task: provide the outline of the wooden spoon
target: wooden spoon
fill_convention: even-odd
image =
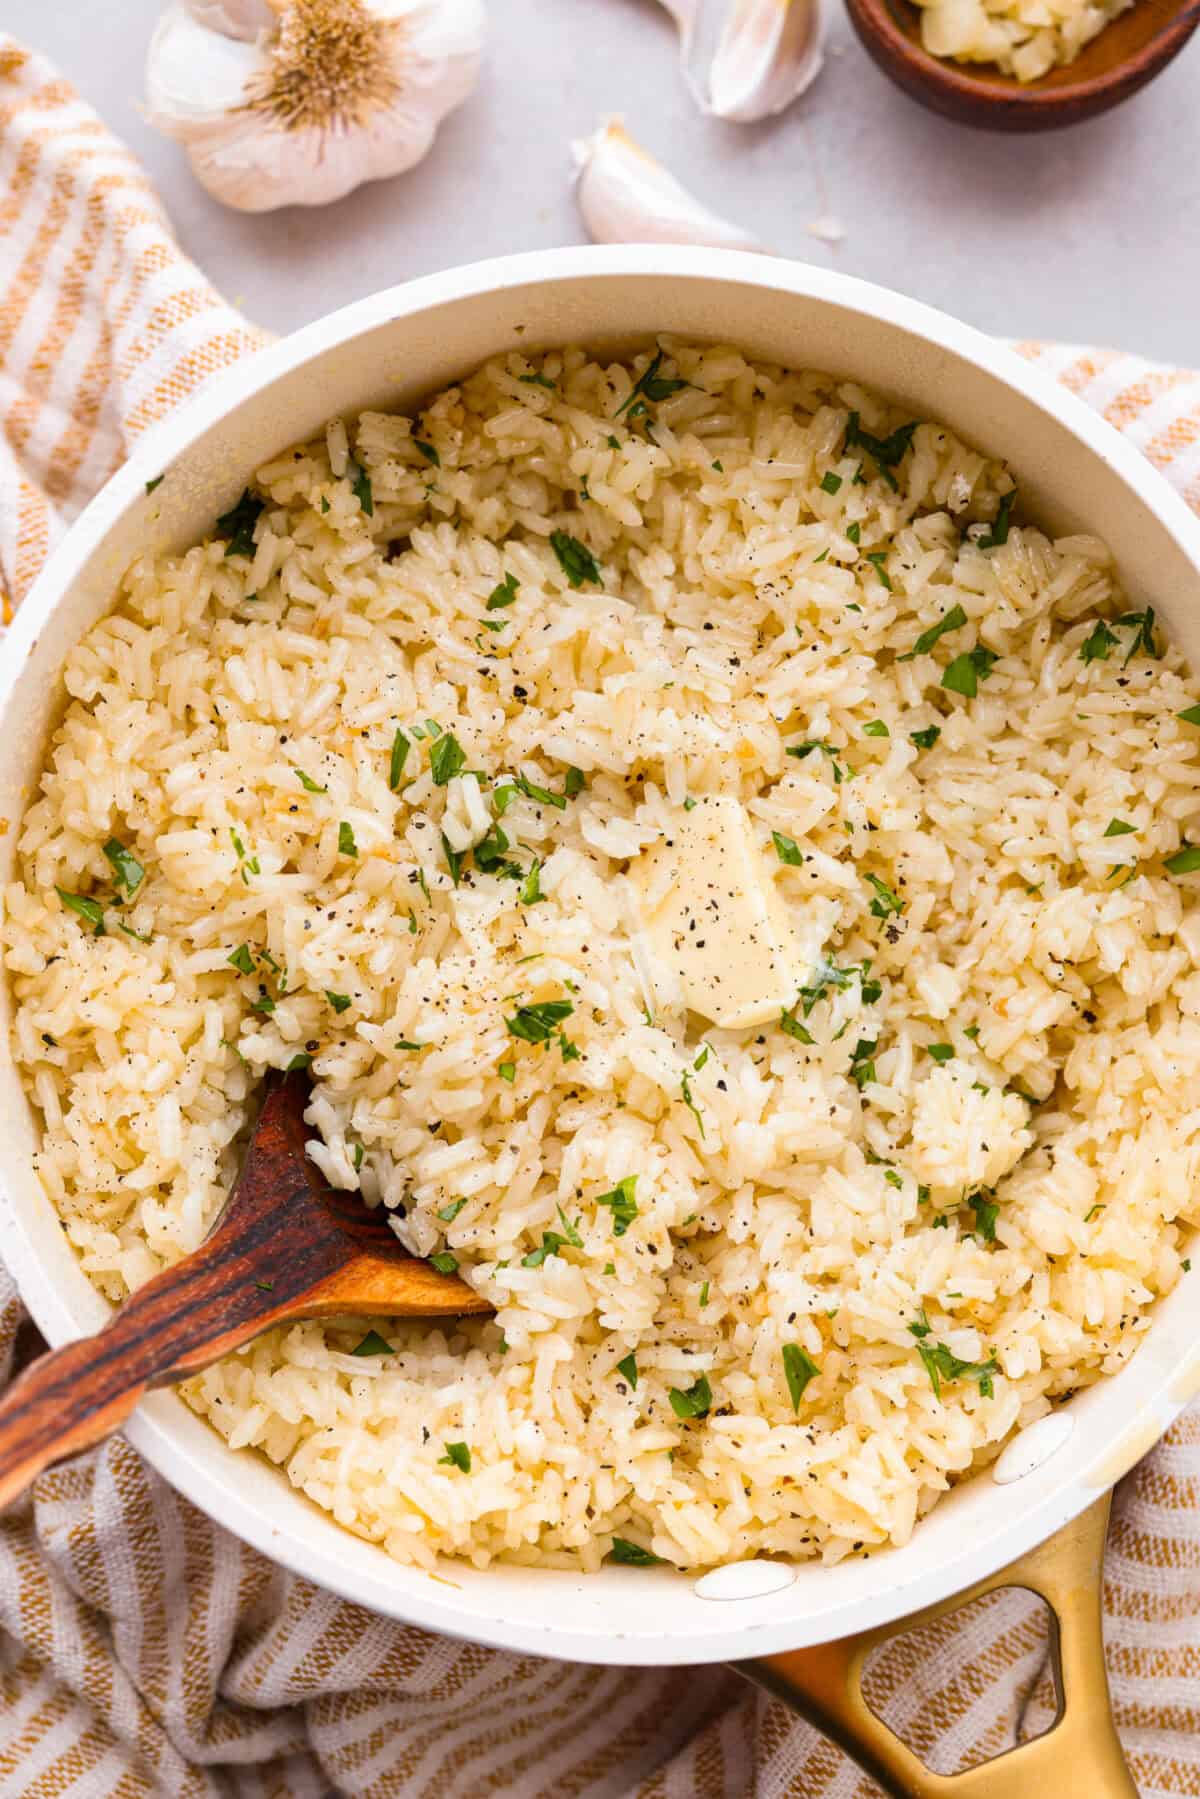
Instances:
[[[363,1314],[429,1318],[488,1313],[493,1308],[456,1276],[443,1275],[404,1251],[381,1210],[372,1213],[355,1193],[339,1192],[325,1183],[305,1154],[308,1081],[300,1074],[269,1077],[266,1094],[232,1194],[202,1247],[139,1287],[98,1334],[69,1343],[32,1364],[0,1399],[0,1506],[15,1498],[45,1466],[97,1443],[120,1426],[148,1389],[180,1382],[273,1325],[308,1318]]]
[[[959,123],[1012,132],[1041,130],[1074,124],[1108,110],[1143,87],[1179,53],[1200,24],[1200,0],[1140,0],[1101,31],[1071,63],[1054,68],[1026,85],[989,64],[963,64],[933,56],[922,45],[920,8],[908,0],[846,0],[851,21],[872,59],[899,87],[927,107]]]

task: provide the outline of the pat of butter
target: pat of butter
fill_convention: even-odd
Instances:
[[[813,965],[813,953],[801,945],[756,839],[750,818],[739,801],[727,795],[699,798],[691,811],[680,810],[668,838],[646,850],[629,869],[657,1007],[668,1011],[683,1006],[722,1028],[744,1029],[770,1021],[793,1004]]]

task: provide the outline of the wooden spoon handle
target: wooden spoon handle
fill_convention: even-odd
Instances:
[[[122,1424],[149,1388],[181,1380],[262,1331],[277,1317],[293,1313],[294,1305],[225,1264],[222,1244],[212,1238],[199,1251],[156,1276],[129,1299],[99,1333],[67,1344],[37,1360],[14,1381],[0,1400],[0,1507],[15,1498],[46,1466],[96,1444]]]

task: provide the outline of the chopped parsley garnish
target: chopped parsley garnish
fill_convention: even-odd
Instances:
[[[225,554],[226,558],[238,555],[253,558],[255,551],[254,528],[265,507],[265,502],[256,498],[247,487],[231,509],[217,518],[215,530],[217,534],[228,539]]]
[[[467,852],[458,852],[453,849],[444,831],[441,835],[441,843],[453,884],[456,888],[460,883],[463,866],[466,859]]]
[[[522,871],[519,864],[507,858],[506,853],[511,846],[507,834],[499,823],[494,823],[475,847],[475,864],[482,872],[495,874],[503,878],[520,878]]]
[[[145,491],[147,495],[151,494],[164,479],[164,475],[161,474],[145,482]]]
[[[382,1335],[372,1328],[350,1352],[354,1356],[390,1355],[395,1353],[392,1347]]]
[[[858,521],[854,521],[846,527],[846,537],[853,545],[858,546],[861,540],[861,525]],[[826,550],[823,554],[827,554]]]
[[[960,628],[967,623],[967,616],[961,605],[956,604],[935,624],[920,634],[911,650],[898,657],[897,661],[910,661],[920,655],[928,653],[943,635]]]
[[[819,484],[822,490],[831,495],[837,494],[843,484],[843,478],[832,471],[827,471]]]
[[[869,910],[871,915],[882,919],[903,913],[904,901],[880,877],[868,872],[864,878],[873,890],[875,895],[870,904]]]
[[[681,1095],[683,1102],[691,1112],[697,1124],[702,1140],[706,1134],[702,1114],[693,1097],[689,1076],[689,1072],[685,1069],[681,1075]]]
[[[1017,497],[1017,491],[1015,487],[1001,497],[995,518],[988,532],[978,538],[978,548],[985,549],[1002,546],[1008,542],[1011,513]]]
[[[452,731],[439,736],[431,745],[429,755],[431,775],[435,785],[444,786],[464,768],[467,756]]]
[[[918,1339],[922,1339],[931,1334],[931,1329],[924,1306],[918,1309],[916,1320],[908,1326],[910,1333]]]
[[[517,377],[522,384],[537,385],[552,392],[556,391],[556,384],[539,372],[535,372]]]
[[[242,943],[227,958],[228,963],[246,975],[252,975],[255,967],[253,953],[247,943]]]
[[[414,445],[428,463],[436,467],[441,467],[440,456],[435,446],[426,440],[413,438]]]
[[[438,1459],[438,1465],[451,1465],[466,1473],[470,1473],[472,1464],[471,1451],[465,1442],[444,1442],[445,1454]]]
[[[910,741],[922,749],[930,749],[934,746],[941,734],[941,728],[937,726],[931,726],[926,728],[910,733]]]
[[[917,1349],[928,1374],[935,1396],[940,1399],[942,1381],[951,1382],[964,1378],[976,1380],[982,1397],[991,1398],[994,1394],[993,1378],[999,1371],[999,1366],[993,1356],[985,1363],[975,1363],[961,1360],[942,1342],[933,1345],[919,1339]],[[915,1326],[909,1326],[914,1335],[918,1334]]]
[[[884,721],[878,719],[868,722],[864,727],[864,736],[876,738],[890,738],[890,729]]]
[[[779,860],[788,866],[802,866],[804,859],[803,853],[793,838],[777,831],[773,831],[772,836]]]
[[[924,1046],[926,1052],[936,1063],[945,1063],[952,1059],[955,1053],[952,1045],[945,1043],[937,1043]]]
[[[871,1040],[859,1038],[852,1054],[848,1073],[861,1092],[868,1084],[878,1081],[873,1057],[878,1045],[878,1039]]]
[[[314,794],[324,794],[328,791],[327,787],[317,783],[304,771],[297,767],[293,767],[293,772],[297,777],[305,791]]]
[[[974,1234],[984,1242],[993,1243],[996,1239],[996,1221],[999,1214],[999,1206],[981,1191],[970,1196],[968,1202],[975,1215]]]
[[[601,585],[601,575],[599,567],[590,550],[575,537],[561,530],[556,530],[551,534],[550,543],[558,561],[572,589],[578,589],[587,583]]]
[[[829,759],[835,785],[839,784],[843,781],[845,772],[837,760],[837,753],[832,746],[823,741],[812,740],[787,747],[786,754],[802,761],[815,751],[820,751]]]
[[[574,1226],[567,1218],[560,1204],[555,1206],[562,1227],[564,1240],[571,1246],[577,1248],[583,1248],[583,1243],[577,1227],[578,1219]]]
[[[1187,845],[1170,857],[1165,859],[1164,866],[1171,874],[1185,874],[1200,870],[1200,845]]]
[[[1104,833],[1104,838],[1111,838],[1136,833],[1137,827],[1115,816],[1110,821]]]
[[[690,1388],[683,1390],[673,1387],[669,1391],[669,1401],[676,1416],[682,1420],[704,1417],[709,1411],[712,1401],[711,1387],[706,1375],[702,1374]]]
[[[614,1536],[607,1559],[617,1563],[635,1566],[648,1566],[661,1564],[661,1559],[650,1551],[619,1536]]]
[[[522,1257],[521,1266],[525,1268],[537,1268],[542,1266],[548,1257],[558,1254],[567,1239],[553,1231],[543,1232],[541,1246]]]
[[[451,1275],[457,1272],[459,1265],[457,1258],[451,1252],[440,1252],[429,1256],[430,1265],[437,1271],[445,1275]]]
[[[410,747],[410,741],[401,728],[397,728],[393,738],[390,755],[388,783],[390,791],[396,791],[399,786]]]
[[[638,1372],[635,1353],[631,1352],[616,1364],[617,1370],[629,1385],[631,1389],[636,1390],[638,1383]]]
[[[338,848],[339,854],[352,858],[357,858],[358,853],[352,826],[346,821],[340,821],[338,829]]]
[[[989,678],[994,664],[998,659],[998,654],[979,645],[955,658],[943,672],[941,686],[969,698],[974,698],[977,693],[979,680]]]
[[[514,1062],[507,1061],[498,1065],[497,1072],[500,1078],[511,1084],[515,1081],[516,1067]]]
[[[511,1036],[532,1043],[546,1042],[552,1036],[562,1020],[571,1015],[574,1009],[573,1002],[563,1000],[542,1002],[519,1007],[513,1017],[504,1021]]]
[[[564,780],[564,795],[569,800],[574,798],[586,788],[586,780],[582,770],[572,765],[568,767]]]
[[[547,804],[559,810],[565,810],[567,802],[567,794],[558,794],[530,781],[524,775],[518,775],[510,785],[526,797],[538,803]],[[507,802],[499,808],[502,814],[507,808]]]
[[[363,513],[368,516],[373,516],[374,510],[372,485],[366,470],[356,462],[350,461],[346,474],[354,476],[351,485],[352,491],[360,503]]]
[[[873,565],[882,584],[889,591],[893,591],[893,585],[886,568],[886,552],[882,551],[867,554],[866,560]]]
[[[336,1013],[340,1014],[349,1008],[352,1002],[351,997],[348,995],[325,990],[325,997]]]
[[[1085,664],[1098,660],[1106,661],[1119,640],[1103,620],[1099,620],[1089,636],[1080,647],[1080,655]]]
[[[530,906],[541,901],[545,898],[542,892],[540,884],[540,876],[541,862],[535,858],[521,887],[519,895],[520,901],[524,906]]]
[[[131,898],[143,881],[145,872],[144,867],[131,852],[115,838],[110,838],[103,846],[103,853],[114,871],[117,886],[123,889],[126,895]]]
[[[515,602],[520,584],[514,575],[506,572],[504,578],[492,591],[486,603],[486,610],[493,611],[505,609]]]
[[[286,1066],[285,1072],[297,1072],[309,1069],[313,1063],[311,1054],[304,1052],[300,1052],[293,1056]]]
[[[1139,651],[1151,658],[1158,658],[1161,654],[1155,636],[1155,613],[1153,608],[1148,607],[1143,611],[1124,614],[1115,621],[1119,627],[1133,627],[1134,635],[1124,660],[1126,666]]]
[[[410,1039],[401,1038],[395,1041],[395,1049],[411,1052],[419,1052],[428,1046]]]
[[[702,1284],[699,1296],[698,1304],[702,1308],[706,1307],[709,1302],[710,1281],[706,1279]]]
[[[274,1013],[276,1006],[275,1000],[267,994],[264,988],[260,986],[260,996],[251,1002],[251,1009],[265,1017],[269,1016]]]
[[[638,1207],[635,1196],[637,1175],[624,1176],[614,1189],[597,1197],[596,1204],[609,1207],[613,1216],[613,1235],[619,1237],[624,1235],[633,1221],[638,1215]]]
[[[97,937],[105,935],[104,908],[100,902],[89,897],[69,892],[56,886],[56,892],[64,906],[75,912],[92,926]]]
[[[658,372],[665,358],[665,353],[659,349],[645,371],[639,376],[627,398],[617,410],[617,419],[627,412],[632,419],[646,414],[646,402],[657,403],[689,385],[685,379],[660,377]]]
[[[783,1345],[781,1353],[788,1389],[794,1411],[798,1411],[801,1399],[808,1384],[819,1375],[820,1369],[803,1348],[794,1344]]]
[[[231,842],[239,863],[239,869],[243,882],[248,885],[250,874],[257,874],[261,871],[258,858],[248,853],[246,846],[237,831],[231,827],[230,832]]]
[[[1182,721],[1200,727],[1200,705],[1196,705],[1178,713],[1177,717]]]
[[[790,1011],[784,1011],[781,1015],[779,1023],[785,1034],[802,1043],[810,1046],[814,1044],[815,1040],[809,1031],[798,1019],[795,1008]]]
[[[856,975],[860,979],[863,1004],[873,1004],[881,995],[882,989],[879,982],[867,980],[871,963],[865,961],[861,966],[851,965],[844,969],[832,964],[822,964],[814,980],[801,989],[799,999],[805,1018],[809,1016],[817,1003],[825,997],[829,989],[844,990]]]
[[[898,484],[892,471],[897,467],[910,447],[919,421],[913,421],[897,428],[885,438],[880,438],[861,428],[859,412],[851,411],[848,418],[844,443],[846,449],[861,448],[872,456],[880,473],[894,491]]]

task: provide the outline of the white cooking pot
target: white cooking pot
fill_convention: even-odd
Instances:
[[[536,252],[435,275],[356,303],[243,362],[153,433],[85,511],[38,579],[0,653],[0,815],[18,821],[36,788],[46,736],[64,700],[59,670],[70,647],[111,605],[123,569],[143,549],[180,549],[205,535],[257,465],[339,413],[410,406],[496,352],[573,343],[614,347],[666,332],[732,342],[757,357],[839,373],[878,389],[1012,464],[1026,509],[1052,530],[1097,530],[1111,544],[1133,604],[1152,603],[1195,667],[1200,665],[1200,523],[1134,448],[1056,382],[974,330],[905,297],[827,271],[740,253],[645,246]],[[1045,1742],[1073,1746],[1053,1774],[1060,1793],[1130,1792],[1108,1726],[1075,1705],[1050,1737],[954,1781],[931,1775],[864,1712],[856,1672],[865,1650],[897,1621],[985,1583],[1075,1520],[1063,1539],[1008,1576],[1047,1591],[1064,1623],[1067,1697],[1083,1681],[1103,1695],[1096,1582],[1107,1493],[1200,1388],[1199,1265],[1155,1311],[1153,1325],[1128,1366],[1025,1434],[1000,1468],[960,1484],[917,1529],[909,1545],[831,1567],[754,1562],[706,1576],[612,1566],[593,1576],[511,1567],[453,1567],[453,1582],[436,1581],[338,1528],[262,1457],[231,1449],[173,1393],[147,1398],[127,1428],[132,1443],[186,1496],[266,1555],[379,1613],[507,1649],[602,1663],[745,1662],[848,1741],[894,1791],[930,1793],[1015,1792],[1045,1778]],[[33,1170],[37,1126],[14,1067],[0,1067],[0,1247],[40,1328],[53,1346],[100,1327],[110,1309],[83,1273]],[[17,831],[0,837],[3,879],[11,878]],[[169,467],[173,477],[150,499],[145,485]]]

